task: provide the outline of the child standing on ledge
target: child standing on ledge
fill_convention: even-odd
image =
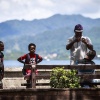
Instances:
[[[33,43],[30,43],[28,46],[29,53],[26,54],[18,58],[17,60],[25,65],[26,64],[36,65],[36,64],[40,63],[43,59],[41,56],[35,53],[36,47],[37,46]],[[31,79],[29,77],[31,74],[31,69],[25,69],[23,68],[22,72],[24,73],[22,74],[26,76],[24,78],[27,80]],[[37,74],[37,69],[36,72]]]

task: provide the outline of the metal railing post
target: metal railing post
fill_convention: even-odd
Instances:
[[[31,88],[36,88],[36,78],[35,69],[35,65],[32,65],[31,70]]]

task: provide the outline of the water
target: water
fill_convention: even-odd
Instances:
[[[41,65],[69,65],[70,64],[69,60],[52,60],[46,61],[48,60],[43,60],[43,61],[38,64]],[[23,64],[19,62],[16,60],[5,60],[4,62],[4,66],[7,67],[23,67]]]
[[[70,65],[70,61],[68,60],[52,60],[46,61],[48,60],[43,60],[43,61],[38,64],[41,65]],[[7,67],[24,67],[22,66],[24,65],[16,60],[4,60],[4,66]],[[96,60],[98,59],[94,60],[94,62],[97,64],[95,65],[100,65],[100,60]]]

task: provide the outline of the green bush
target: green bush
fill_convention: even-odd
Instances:
[[[79,88],[80,86],[80,84],[79,83],[80,79],[77,75],[76,76],[77,72],[76,70],[65,70],[63,66],[62,68],[57,67],[55,68],[53,68],[50,74],[50,86],[53,88]]]

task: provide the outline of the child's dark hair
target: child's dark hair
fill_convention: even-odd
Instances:
[[[3,44],[2,40],[1,42],[0,40],[0,45]]]
[[[90,50],[87,54],[87,55],[91,61],[96,55],[96,51],[94,50]]]
[[[36,48],[36,45],[34,43],[30,43],[28,46],[28,51],[32,45],[33,46]]]

